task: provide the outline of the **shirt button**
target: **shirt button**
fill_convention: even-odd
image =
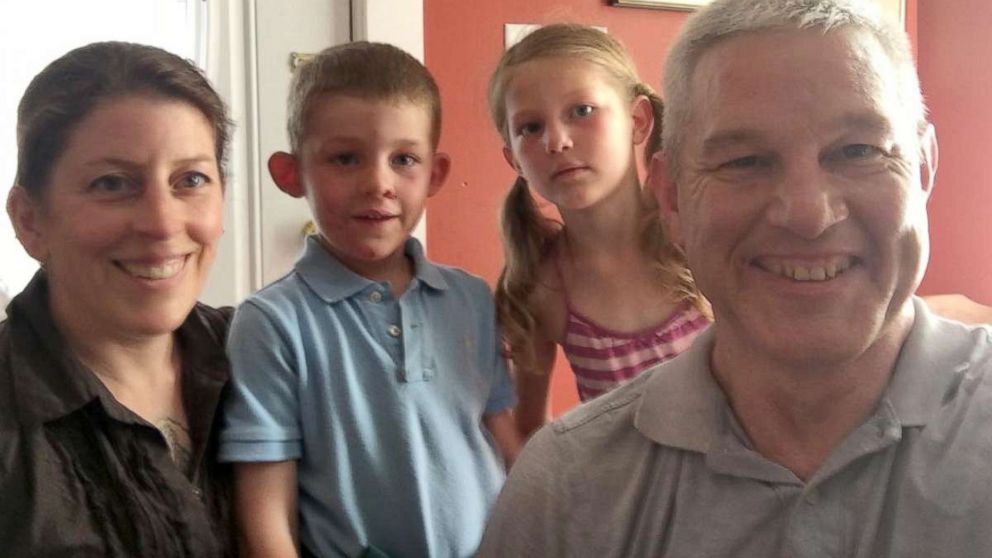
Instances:
[[[398,337],[401,335],[402,331],[400,327],[396,325],[390,325],[387,331],[390,336],[394,337]]]
[[[809,505],[816,505],[819,499],[819,495],[817,489],[810,489],[805,496],[805,502]]]
[[[202,498],[202,491],[199,487],[194,487],[193,490],[193,494],[198,498]]]
[[[383,297],[382,293],[378,291],[373,291],[370,295],[370,300],[374,303],[378,303],[382,301]]]

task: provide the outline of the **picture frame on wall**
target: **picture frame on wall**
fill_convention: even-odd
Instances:
[[[610,0],[610,4],[615,6],[626,7],[690,11],[691,11],[709,4],[713,0]]]

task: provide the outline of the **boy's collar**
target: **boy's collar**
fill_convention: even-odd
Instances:
[[[321,245],[315,234],[307,237],[303,253],[295,265],[295,270],[312,290],[327,303],[333,303],[357,294],[377,282],[355,273],[343,265]],[[425,257],[423,249],[419,241],[411,236],[405,243],[404,252],[414,261],[414,277],[422,283],[435,290],[445,290],[449,287],[439,268]]]

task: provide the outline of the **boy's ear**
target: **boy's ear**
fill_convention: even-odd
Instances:
[[[6,206],[7,212],[14,229],[16,237],[30,256],[42,264],[46,262],[48,255],[48,251],[45,232],[43,209],[40,205],[40,201],[35,200],[23,187],[15,185],[9,192]]]
[[[513,170],[519,174],[521,170],[520,167],[515,160],[513,156],[512,151],[509,147],[504,146],[502,150],[503,156],[507,163]]]
[[[677,187],[670,175],[666,159],[660,152],[653,155],[647,177],[644,184],[656,198],[659,209],[659,214],[670,236],[670,241],[674,244],[682,246],[683,241],[681,229]]]
[[[428,197],[435,195],[441,188],[447,179],[450,172],[451,160],[449,155],[441,152],[434,153],[428,192]]]
[[[279,151],[270,156],[268,163],[268,169],[272,178],[281,191],[295,198],[300,198],[305,196],[305,190],[300,180],[298,169],[299,166],[297,158],[292,154]]]
[[[633,144],[639,145],[649,138],[655,125],[653,112],[651,102],[646,95],[638,95],[634,100],[631,106],[631,114],[633,122]]]

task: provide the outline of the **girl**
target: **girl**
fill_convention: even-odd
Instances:
[[[519,393],[518,426],[525,437],[545,422],[550,374],[560,344],[576,376],[580,398],[584,401],[612,389],[649,367],[681,353],[709,322],[706,303],[697,290],[678,249],[667,241],[653,198],[641,189],[635,153],[642,145],[648,158],[659,148],[662,107],[660,98],[637,78],[635,66],[621,45],[607,34],[582,25],[558,24],[539,29],[505,52],[489,83],[489,106],[496,125],[504,140],[504,157],[519,175],[504,203],[501,221],[506,263],[497,286],[497,305],[515,366]],[[554,204],[562,220],[545,218],[530,190]]]

